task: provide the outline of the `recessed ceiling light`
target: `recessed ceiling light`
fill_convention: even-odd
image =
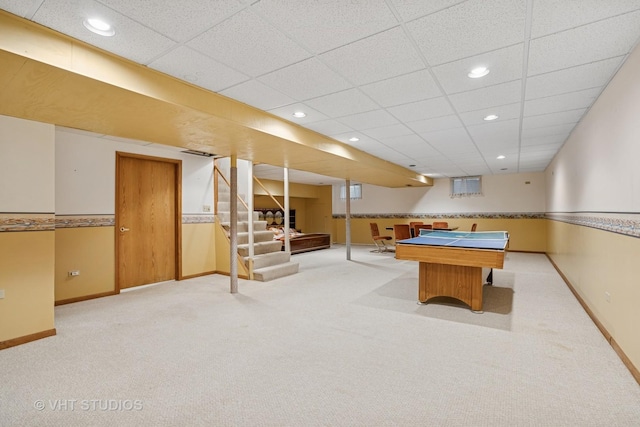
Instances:
[[[301,118],[306,117],[306,114],[304,112],[300,111],[297,111],[293,113],[293,116],[297,118]]]
[[[87,29],[96,34],[109,37],[115,35],[115,31],[113,27],[109,24],[99,19],[95,18],[89,18],[85,20],[84,19],[83,24]]]
[[[468,77],[473,78],[478,78],[486,76],[490,71],[487,67],[481,66],[473,69],[468,73]]]
[[[503,155],[499,155],[498,157],[497,155],[497,159],[504,159],[507,157]]]
[[[494,114],[490,114],[490,115],[485,116],[483,120],[487,121],[491,121],[495,120],[499,118],[499,116]]]
[[[412,168],[417,166],[414,164],[410,164],[409,167],[413,167]]]
[[[359,138],[356,137],[352,137],[348,139],[350,140],[348,141],[355,142],[359,141]]]

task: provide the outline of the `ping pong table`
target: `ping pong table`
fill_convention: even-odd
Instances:
[[[444,296],[455,298],[469,305],[472,311],[481,313],[483,305],[482,292],[484,282],[482,278],[482,268],[502,268],[509,239],[508,231],[477,232],[463,231],[447,231],[421,230],[420,235],[410,239],[401,240],[396,242],[396,259],[419,261],[419,287],[418,298],[420,303],[425,303],[430,299],[435,297]]]

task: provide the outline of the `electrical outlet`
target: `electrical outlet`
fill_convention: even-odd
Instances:
[[[0,289],[0,299],[4,299],[5,297],[5,291],[4,289]]]
[[[69,276],[78,276],[80,275],[80,271],[78,270],[72,270],[74,271],[69,271]]]
[[[611,296],[610,293],[605,291],[605,299],[607,302],[611,302],[610,301]]]
[[[209,205],[203,205],[203,212],[211,212],[211,206]]]

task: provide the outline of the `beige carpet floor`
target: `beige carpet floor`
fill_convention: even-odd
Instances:
[[[484,314],[476,314],[457,302],[444,298],[425,305],[416,304],[418,263],[394,260],[394,254],[369,253],[370,247],[352,247],[352,261],[346,261],[344,246],[293,256],[300,264],[300,274],[265,283],[239,280],[240,294],[229,294],[229,277],[216,275],[146,287],[114,296],[56,307],[57,336],[0,351],[0,426],[551,426],[640,426],[640,388],[543,254],[509,253],[504,270],[494,270],[494,287],[485,287]]]

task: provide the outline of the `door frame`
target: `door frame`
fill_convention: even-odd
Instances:
[[[174,238],[175,244],[175,280],[182,280],[182,256],[181,252],[182,244],[181,232],[182,218],[182,159],[177,159],[167,158],[116,151],[115,204],[115,221],[114,234],[115,256],[115,284],[114,289],[116,294],[120,294],[120,274],[119,270],[120,262],[120,253],[118,241],[118,231],[120,227],[119,206],[120,208],[120,188],[121,182],[120,171],[122,158],[130,158],[162,162],[172,164],[175,172],[174,176],[175,196],[174,204],[175,208],[175,234]]]

